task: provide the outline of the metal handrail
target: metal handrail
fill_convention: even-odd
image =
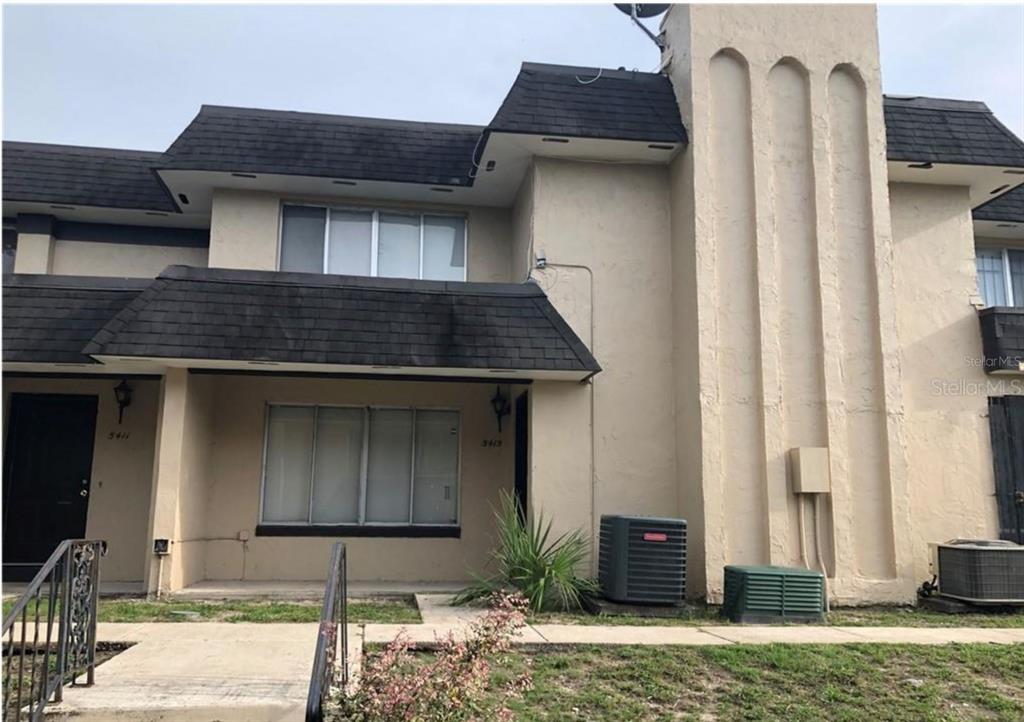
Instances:
[[[347,582],[346,549],[344,543],[336,542],[332,549],[309,688],[305,718],[306,722],[322,722],[324,701],[334,687],[345,688],[348,682],[347,645]]]
[[[6,658],[4,665],[2,720],[41,719],[44,707],[51,700],[61,702],[65,683],[75,684],[84,671],[87,685],[94,684],[96,636],[100,560],[106,549],[106,543],[98,540],[64,540],[57,547],[4,618],[0,638],[4,639],[3,651]],[[15,639],[15,627],[20,620],[20,635]],[[45,598],[45,620],[39,619]],[[32,622],[29,618],[32,602]],[[51,655],[56,658],[51,667]],[[31,641],[28,636],[31,623]]]

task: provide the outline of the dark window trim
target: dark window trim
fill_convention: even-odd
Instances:
[[[445,525],[379,525],[367,524],[363,525],[353,524],[325,525],[293,524],[258,524],[255,533],[257,537],[374,537],[401,538],[461,538],[461,527]]]

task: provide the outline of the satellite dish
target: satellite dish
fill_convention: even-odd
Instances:
[[[670,6],[669,4],[615,4],[615,7],[623,13],[632,17],[644,19],[654,17],[667,11]]]

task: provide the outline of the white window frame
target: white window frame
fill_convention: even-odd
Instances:
[[[366,527],[436,527],[457,528],[461,527],[462,449],[463,427],[461,409],[452,407],[385,405],[356,405],[268,402],[265,407],[258,522],[259,526],[272,526],[291,527],[298,526],[321,527],[355,526]],[[363,439],[360,468],[358,516],[356,521],[340,522],[313,522],[313,481],[316,473],[317,427],[318,416],[320,408],[357,409],[363,411]],[[264,516],[264,505],[269,443],[270,414],[272,407],[314,408],[311,456],[310,489],[306,521],[265,521]],[[371,410],[403,410],[412,412],[412,425],[408,520],[395,522],[366,521],[365,516],[368,485],[369,433],[369,418]],[[457,413],[458,419],[458,436],[456,450],[455,509],[455,521],[451,523],[414,522],[413,515],[415,484],[416,422],[417,411],[441,411]]]
[[[468,237],[469,221],[468,214],[462,213],[419,211],[402,208],[387,208],[285,201],[281,203],[277,255],[277,267],[280,272],[283,255],[283,229],[284,209],[289,206],[323,209],[325,213],[323,262],[321,272],[327,275],[330,247],[330,229],[331,211],[367,213],[372,214],[371,226],[370,277],[378,277],[379,226],[381,213],[389,215],[401,215],[419,218],[419,252],[417,280],[436,280],[438,279],[423,279],[424,232],[426,217],[456,218],[463,221],[463,264],[461,281],[467,281],[469,260],[468,255]]]
[[[1014,297],[1009,254],[1010,250],[1016,250],[1024,251],[1024,249],[995,246],[983,246],[976,246],[976,256],[977,250],[996,251],[1000,252],[1002,261],[1004,293],[1007,307],[1017,307]],[[977,259],[975,262],[975,272],[977,278]],[[1024,299],[1021,299],[1021,307],[1024,307]],[[990,303],[988,307],[993,307]]]

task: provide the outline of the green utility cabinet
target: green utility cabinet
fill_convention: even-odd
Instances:
[[[724,601],[721,614],[736,623],[775,623],[786,622],[819,623],[824,621],[825,606],[824,602],[825,582],[821,572],[800,568],[773,566],[738,566],[730,565],[725,567],[725,580]]]

